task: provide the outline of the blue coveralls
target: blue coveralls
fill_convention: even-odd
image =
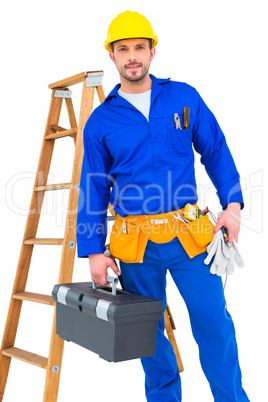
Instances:
[[[188,202],[192,204],[197,202],[193,147],[201,156],[201,161],[214,185],[221,204],[224,209],[230,202],[243,202],[238,173],[224,136],[214,116],[195,89],[186,84],[165,79],[158,79],[151,74],[152,81],[151,104],[148,122],[142,113],[117,93],[120,84],[116,86],[101,105],[94,110],[84,129],[84,156],[81,176],[77,223],[77,235],[78,257],[86,257],[91,254],[102,253],[105,247],[107,206],[109,202],[114,206],[115,212],[122,216],[145,214],[159,214],[182,208]],[[166,302],[165,288],[168,268],[186,304],[190,318],[194,337],[199,347],[201,364],[210,386],[216,402],[240,402],[249,401],[241,385],[241,372],[239,366],[234,326],[229,314],[226,310],[221,278],[210,274],[209,267],[204,264],[205,252],[191,260],[187,255],[176,237],[170,243],[158,244],[148,241],[144,256],[143,263],[129,264],[119,262],[126,289],[138,293],[161,299],[165,308]],[[165,402],[181,401],[180,378],[174,353],[171,345],[164,335],[164,321],[159,319],[156,356],[141,359],[145,373],[146,394],[148,402],[159,401]],[[190,126],[188,130],[175,129],[174,114],[178,112],[181,122],[184,106],[190,107]]]

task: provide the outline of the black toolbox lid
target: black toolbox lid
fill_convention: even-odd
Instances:
[[[96,291],[92,287],[92,282],[81,282],[79,283],[72,283],[57,285],[55,285],[52,293],[54,300],[58,303],[64,304],[79,311],[89,315],[96,316],[112,323],[124,323],[136,321],[142,321],[160,319],[163,312],[163,306],[162,301],[117,289],[116,296],[112,295],[112,289],[109,285],[103,286],[97,286]]]

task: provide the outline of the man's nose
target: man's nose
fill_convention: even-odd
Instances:
[[[130,53],[128,58],[129,62],[137,61],[136,60],[136,55],[134,53]]]

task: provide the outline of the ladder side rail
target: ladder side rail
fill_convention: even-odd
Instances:
[[[71,128],[78,128],[76,118],[74,110],[73,103],[71,98],[65,98],[66,105],[69,118],[69,120]],[[74,143],[75,146],[76,144],[76,137],[77,136],[73,137]]]
[[[80,112],[73,167],[67,215],[66,219],[64,239],[58,283],[67,283],[72,281],[73,270],[76,248],[76,229],[77,213],[79,190],[79,186],[83,157],[83,129],[93,109],[94,91],[94,87],[86,87],[86,79],[84,79],[83,89]],[[51,338],[46,378],[44,396],[43,402],[56,402],[58,393],[62,360],[64,344],[64,340],[59,337],[56,333],[56,309],[54,315]]]
[[[35,237],[38,225],[44,196],[44,192],[37,192],[33,191],[22,244],[12,294],[12,295],[21,292],[25,290],[30,265],[33,249],[33,245],[25,245],[24,242],[26,239]],[[20,315],[22,304],[22,300],[11,298],[6,323],[1,346],[1,350],[14,346]],[[43,140],[34,187],[46,184],[54,146],[54,140],[49,141]],[[62,103],[62,98],[54,98],[54,91],[53,89],[44,137],[51,132],[50,128],[51,124],[58,124]],[[0,400],[2,402],[10,365],[11,358],[0,353]]]
[[[101,104],[105,99],[105,96],[104,91],[102,86],[98,86],[96,87],[97,93]]]

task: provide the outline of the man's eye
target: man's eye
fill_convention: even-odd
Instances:
[[[125,51],[127,49],[123,48],[120,48],[119,51]]]

